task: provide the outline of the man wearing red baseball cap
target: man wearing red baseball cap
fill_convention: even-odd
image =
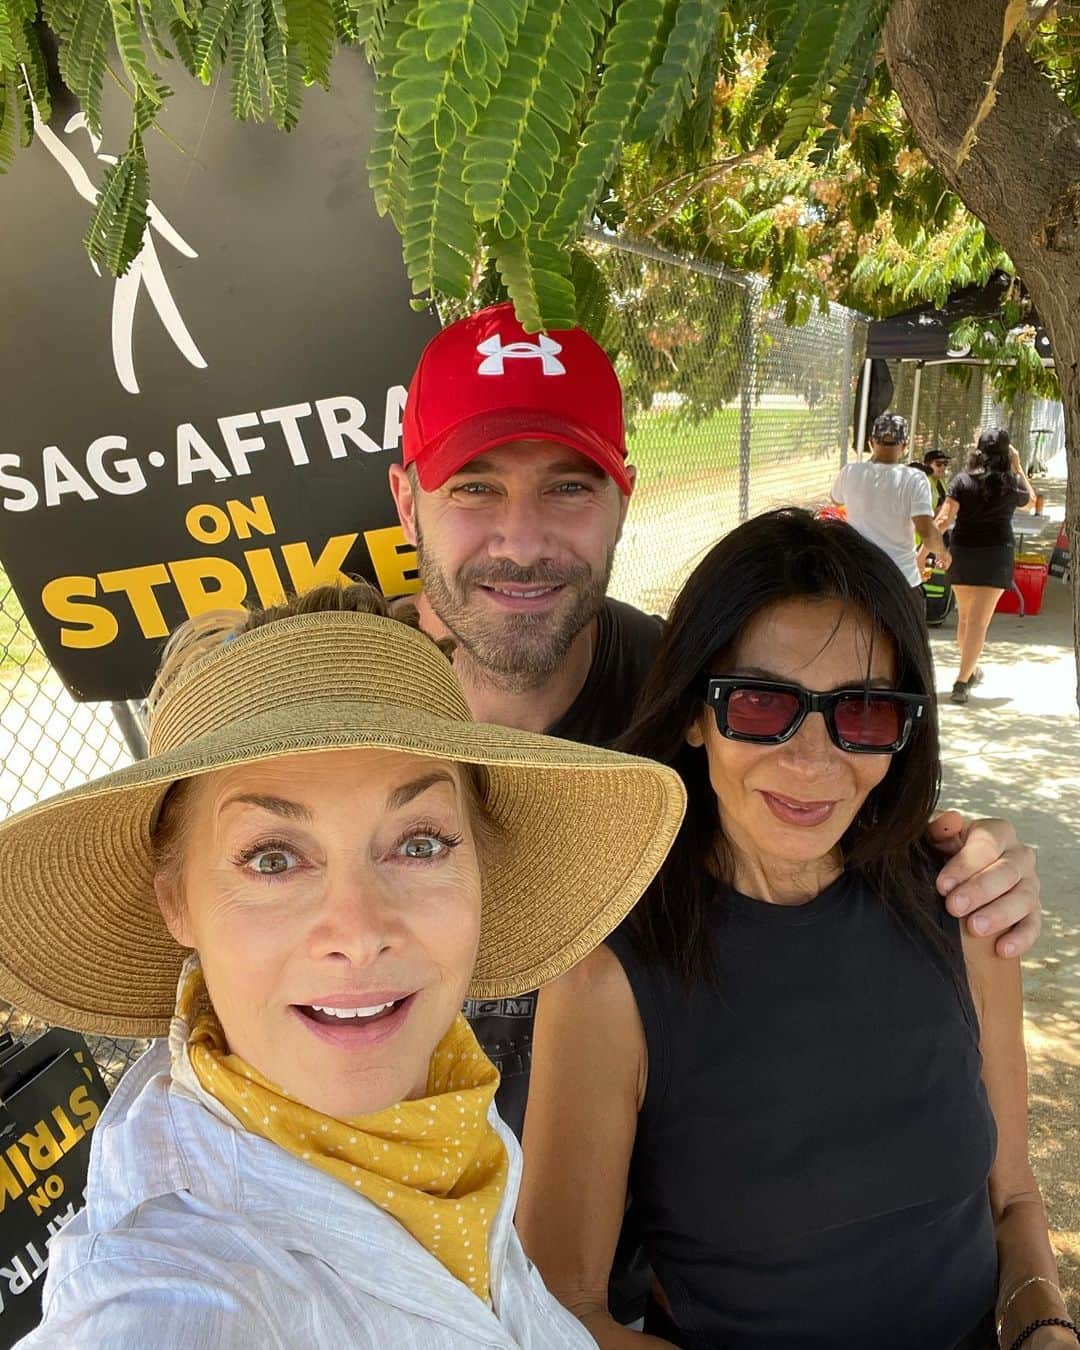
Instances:
[[[626,728],[659,640],[661,620],[605,596],[612,560],[634,484],[635,472],[627,463],[621,392],[613,366],[601,347],[580,328],[535,335],[523,331],[510,304],[498,304],[450,325],[427,344],[410,386],[403,426],[403,463],[390,469],[391,486],[406,538],[417,547],[423,592],[417,599],[423,625],[431,634],[455,638],[454,664],[475,718],[597,745],[611,744]],[[1001,897],[985,916],[996,933],[1024,921],[1014,940],[1025,949],[1039,932],[1033,857],[1004,822],[983,822],[977,831],[966,823],[959,837],[972,840],[949,866],[955,881],[974,881],[972,909]],[[501,1071],[498,1110],[520,1136],[524,1114],[536,996],[472,1004],[467,1010],[483,1046]],[[956,851],[956,823],[941,840],[946,852]]]
[[[659,638],[660,621],[605,596],[613,557],[633,486],[635,470],[627,464],[621,388],[604,350],[582,329],[530,335],[521,328],[510,304],[498,304],[447,327],[426,346],[410,386],[403,427],[403,465],[391,468],[391,484],[405,536],[417,547],[424,591],[418,601],[425,628],[456,639],[455,667],[477,718],[598,744],[622,733]]]
[[[477,719],[606,746],[624,731],[660,639],[661,621],[606,595],[613,557],[634,484],[634,469],[627,464],[622,395],[614,368],[603,349],[581,328],[528,335],[505,302],[450,325],[427,344],[410,385],[403,425],[403,465],[391,467],[391,486],[405,536],[416,546],[423,591],[417,599],[423,626],[434,635],[455,638],[454,667]],[[500,1071],[498,1112],[520,1138],[524,1121],[536,994],[520,998],[469,1002],[465,1010],[481,1044]],[[642,1314],[649,1281],[629,1235],[610,1290],[613,1314],[627,1323]]]

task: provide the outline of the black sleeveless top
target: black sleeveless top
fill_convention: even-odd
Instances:
[[[631,1162],[632,1221],[670,1306],[682,1346],[702,1350],[951,1350],[981,1321],[997,1296],[997,1261],[987,1184],[997,1136],[983,1087],[976,1018],[963,974],[958,925],[941,910],[943,927],[959,976],[951,975],[946,959],[905,929],[859,879],[847,873],[810,902],[798,907],[770,905],[730,892],[718,898],[710,918],[718,979],[691,989],[641,950],[626,925],[609,939],[634,992],[648,1044],[648,1083]]]

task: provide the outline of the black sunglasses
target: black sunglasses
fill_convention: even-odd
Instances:
[[[720,735],[730,739],[763,744],[781,744],[793,736],[811,711],[822,713],[831,739],[838,748],[851,753],[896,753],[906,745],[914,726],[924,718],[930,701],[928,696],[889,690],[851,688],[824,693],[811,692],[798,685],[745,677],[722,677],[708,680],[706,700],[713,710]]]

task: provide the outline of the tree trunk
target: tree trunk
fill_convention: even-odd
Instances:
[[[968,207],[987,227],[1012,259],[1050,336],[1064,404],[1068,466],[1067,527],[1073,552],[1072,581],[1074,636],[1080,677],[1080,424],[1080,121],[1070,112],[1015,38],[1007,46],[993,106],[980,124],[969,152],[963,157],[964,138],[977,117],[997,68],[1008,0],[893,0],[885,29],[885,54],[891,77],[922,150]]]

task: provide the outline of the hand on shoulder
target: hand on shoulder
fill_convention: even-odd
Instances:
[[[947,858],[937,878],[938,892],[946,897],[948,912],[964,919],[965,934],[995,939],[994,948],[999,956],[1007,958],[1021,956],[1031,948],[1041,931],[1040,885],[1035,851],[1021,842],[1010,822],[1000,819],[971,819],[954,810],[946,810],[931,823],[929,834],[931,845]]]

